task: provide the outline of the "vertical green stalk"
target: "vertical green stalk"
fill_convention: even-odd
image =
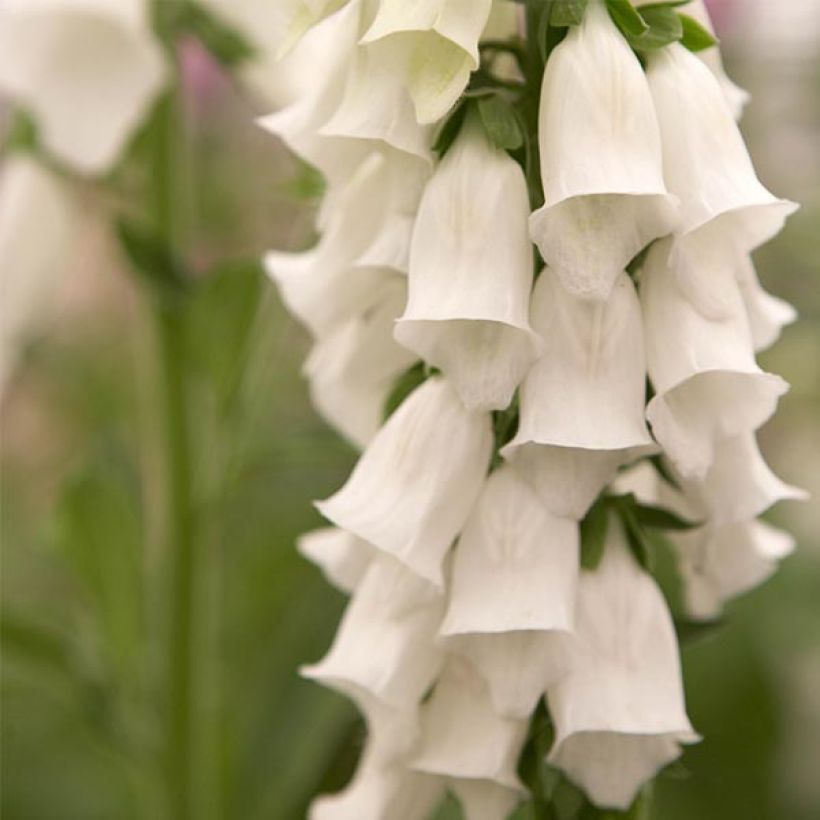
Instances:
[[[192,754],[192,734],[195,697],[193,692],[194,610],[198,560],[192,492],[192,475],[187,374],[186,301],[184,294],[174,299],[153,298],[152,302],[156,333],[159,373],[158,411],[161,419],[160,455],[164,480],[165,499],[163,544],[168,568],[168,621],[165,716],[167,731],[167,778],[171,816],[177,820],[192,818],[193,775]],[[172,85],[157,111],[154,132],[152,179],[155,227],[161,240],[176,258],[182,257],[180,198],[184,194],[183,161],[184,118],[180,98],[177,69],[174,64]]]

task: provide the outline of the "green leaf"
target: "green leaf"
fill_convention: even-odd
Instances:
[[[606,0],[607,8],[612,19],[625,36],[630,37],[639,37],[647,31],[649,27],[637,10],[631,4],[628,0]]]
[[[442,126],[432,146],[432,150],[439,155],[439,158],[443,158],[459,134],[465,119],[467,105],[463,99]]]
[[[709,48],[718,44],[717,38],[708,31],[702,24],[692,17],[682,13],[678,13],[683,32],[681,42],[686,48],[693,52],[697,52]]]
[[[428,376],[426,368],[423,362],[418,362],[399,376],[385,403],[384,412],[384,420],[386,421],[412,392],[426,380]]]
[[[666,5],[656,5],[651,7],[641,7],[639,12],[648,26],[647,30],[638,37],[629,36],[628,39],[633,48],[639,51],[648,51],[658,49],[677,41],[683,37],[683,29],[679,15],[670,7]]]
[[[639,7],[639,11],[643,16],[645,11],[660,8],[668,8],[672,9],[686,5],[692,1],[690,0],[663,0],[659,2],[643,4]]]
[[[666,508],[653,505],[635,503],[634,508],[638,521],[645,527],[674,530],[688,530],[700,526],[700,522],[692,522],[682,518]]]
[[[575,25],[579,25],[583,20],[584,14],[589,0],[563,0],[554,4],[550,16],[550,25],[557,27],[565,27]]]
[[[497,94],[492,96],[482,98],[478,100],[477,107],[481,121],[490,140],[498,149],[507,150],[515,150],[523,145],[524,137],[519,122],[512,104]]]
[[[605,543],[608,527],[608,508],[604,499],[599,499],[590,509],[580,524],[581,552],[581,566],[587,570],[594,570],[599,565],[604,553]]]
[[[174,301],[188,291],[190,284],[190,278],[184,267],[161,237],[149,227],[124,218],[117,224],[117,235],[121,246],[133,269],[148,286],[164,300]]]

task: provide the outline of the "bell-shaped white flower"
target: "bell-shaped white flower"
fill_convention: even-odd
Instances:
[[[326,527],[303,534],[297,541],[297,549],[302,555],[320,568],[328,581],[343,592],[352,593],[363,578],[372,561],[375,551],[365,542],[353,535],[335,527]]]
[[[660,135],[647,83],[640,63],[611,19],[602,0],[590,0],[582,25],[570,28],[565,40],[552,52],[546,68],[541,92],[539,139],[545,205],[531,216],[530,232],[548,266],[555,269],[567,290],[586,297],[605,298],[618,276],[634,256],[653,239],[671,231],[674,221],[674,199],[668,195],[663,179]]]
[[[27,155],[14,153],[6,159],[0,175],[0,392],[11,374],[26,338],[49,313],[60,274],[69,257],[76,225],[77,208],[64,184],[46,168]]]
[[[607,301],[582,299],[566,290],[555,272],[547,268],[539,278],[533,294],[531,320],[534,329],[544,338],[545,349],[521,385],[519,429],[515,437],[501,452],[532,485],[554,514],[579,519],[583,514],[618,467],[653,446],[644,420],[645,360],[639,303],[630,279],[624,272],[618,277]]]
[[[265,3],[272,30],[277,33],[278,54],[287,54],[307,31],[342,7],[348,4],[350,0],[277,0],[275,4]],[[242,7],[246,15],[255,10],[247,7],[259,5],[259,0],[230,0],[230,5]],[[259,25],[263,25],[264,21],[261,17],[253,20]],[[217,0],[221,4],[227,5],[226,0]],[[208,0],[212,6],[216,0]],[[238,12],[233,10],[234,19]]]
[[[404,563],[414,572],[438,585],[442,584],[442,561],[464,524],[483,485],[489,464],[493,440],[489,415],[467,412],[445,379],[431,378],[413,392],[394,413],[368,446],[345,485],[328,500],[317,503],[318,509],[333,523],[355,534]]]
[[[379,0],[376,17],[362,38],[362,43],[378,46],[379,55],[386,65],[399,76],[413,99],[417,120],[421,123],[432,123],[444,116],[466,87],[470,74],[479,65],[478,42],[490,14],[492,0],[472,0],[468,4],[458,0],[422,0],[410,4],[403,0]]]
[[[794,547],[794,538],[764,522],[753,520],[720,526],[709,526],[672,534],[669,539],[676,549],[680,568],[685,607],[689,616],[696,619],[711,619],[718,616],[725,602],[758,586],[772,575],[781,559],[791,553]]]
[[[410,250],[409,295],[406,311],[394,330],[398,341],[444,372],[469,409],[503,409],[509,405],[513,392],[536,357],[540,341],[528,325],[529,300],[532,283],[532,250],[527,231],[529,204],[526,184],[521,167],[504,152],[491,145],[477,117],[470,114],[459,136],[429,182],[422,197]]]
[[[739,262],[736,275],[749,321],[755,351],[759,352],[768,348],[779,338],[783,328],[796,320],[797,312],[791,304],[767,292],[761,285],[750,255],[743,255]]]
[[[160,46],[152,34],[148,19],[148,3],[141,0],[7,0],[0,7],[0,87],[32,112],[44,145],[56,157],[84,173],[100,173],[110,168],[165,83],[166,69]]]
[[[351,319],[321,338],[312,349],[303,369],[310,381],[310,391],[313,404],[325,419],[358,447],[365,447],[382,424],[386,401],[398,376],[417,359],[414,355],[396,343],[393,337],[394,324],[406,301],[406,285],[404,277],[387,275],[378,287],[382,294],[380,300],[364,313]]]
[[[682,291],[679,278],[668,264],[669,239],[652,246],[643,268],[641,285],[648,367],[655,393],[646,410],[655,437],[684,477],[703,477],[713,462],[715,447],[720,440],[757,429],[775,410],[778,398],[789,388],[779,376],[763,372],[756,363],[750,329],[739,289],[733,276],[715,282],[715,289],[721,291],[725,307],[713,318],[698,310]]]
[[[443,616],[444,602],[440,593],[430,584],[387,557],[382,556],[372,562],[351,599],[329,653],[317,664],[301,669],[304,675],[349,695],[361,703],[370,696],[395,707],[414,707],[438,674],[444,656],[434,641]]]
[[[464,820],[508,820],[516,806],[522,801],[523,797],[520,789],[516,789],[488,780],[463,779],[449,778],[448,783],[449,787],[459,800]]]
[[[676,635],[666,603],[654,580],[641,569],[630,553],[620,523],[613,516],[609,523],[604,556],[597,570],[581,572],[576,623],[576,640],[572,643],[570,672],[546,692],[556,732],[555,742],[547,760],[563,771],[597,806],[627,809],[641,786],[680,753],[679,744],[698,741],[686,715]]]
[[[516,772],[517,761],[526,738],[527,721],[505,718],[495,712],[485,683],[474,669],[465,661],[452,657],[445,667],[430,697],[421,709],[421,742],[416,756],[411,759],[411,767],[419,771],[466,779],[490,780],[515,790],[524,791]]]
[[[740,254],[747,253],[772,238],[782,227],[787,216],[797,208],[795,204],[775,197],[758,180],[741,135],[715,78],[704,64],[681,44],[674,43],[649,55],[647,74],[663,138],[664,176],[670,191],[681,199],[679,239],[672,251],[672,262],[691,298],[702,308],[710,302],[717,270],[733,265]]]

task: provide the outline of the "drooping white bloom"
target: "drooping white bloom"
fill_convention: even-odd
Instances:
[[[28,155],[14,153],[7,158],[0,174],[0,392],[12,372],[21,346],[53,304],[52,295],[69,256],[76,220],[77,208],[64,184],[51,172]]]
[[[613,516],[609,523],[604,556],[596,570],[581,572],[576,623],[577,640],[571,646],[570,672],[546,692],[556,731],[555,742],[548,759],[586,792],[593,804],[626,810],[642,784],[680,754],[679,744],[698,741],[686,715],[676,637],[673,624],[662,595],[652,578],[643,572],[629,552],[620,523]]]
[[[44,145],[54,156],[84,173],[99,173],[109,169],[163,87],[166,71],[159,43],[154,40],[148,21],[148,8],[145,0],[6,0],[0,8],[0,87],[33,113]]]
[[[450,651],[466,657],[487,682],[495,710],[505,716],[527,719],[547,686],[563,672],[562,635],[572,629],[578,571],[578,523],[552,515],[508,465],[492,473],[464,529],[455,552],[451,574],[449,606],[441,630]]]
[[[414,355],[396,343],[393,337],[394,322],[403,309],[406,299],[406,284],[403,276],[386,274],[383,281],[375,287],[381,293],[379,301],[362,314],[352,318],[320,339],[313,348],[303,368],[310,381],[310,391],[313,404],[326,420],[357,446],[364,448],[382,424],[386,401],[398,376],[416,360]]]
[[[493,781],[485,780],[450,778],[448,782],[449,787],[457,797],[461,805],[464,820],[508,820],[516,805],[521,802],[523,796],[520,789],[514,789]]]
[[[421,712],[421,742],[417,753],[410,764],[415,770],[457,778],[492,781],[512,789],[524,792],[516,771],[517,761],[526,738],[527,722],[503,717],[495,712],[485,683],[478,674],[466,661],[451,658],[445,667],[430,698],[423,706]]]
[[[553,514],[579,519],[619,466],[647,450],[652,444],[644,419],[645,361],[639,302],[630,279],[623,273],[617,278],[608,301],[582,299],[565,290],[557,274],[547,268],[539,278],[533,293],[531,323],[545,341],[544,351],[527,376],[520,390],[520,420],[517,435],[501,452],[534,487]]]
[[[399,76],[412,97],[418,122],[432,123],[444,116],[467,85],[470,73],[479,65],[478,41],[490,15],[492,0],[419,0],[410,4],[403,0],[379,0],[377,15],[362,39],[362,43],[377,45],[380,58]]]
[[[796,320],[797,312],[791,304],[767,292],[760,283],[750,255],[743,255],[739,262],[736,275],[749,321],[755,351],[759,352],[768,348],[778,339],[783,328]]]
[[[753,520],[719,526],[708,526],[674,534],[670,539],[676,550],[680,568],[685,607],[689,616],[698,619],[711,619],[718,615],[726,601],[752,589],[767,580],[776,569],[780,560],[792,552],[795,541],[790,535],[762,521]]]
[[[302,673],[344,693],[365,704],[372,698],[397,708],[412,708],[418,703],[435,678],[443,660],[442,651],[433,643],[444,612],[444,602],[440,593],[428,582],[418,577],[392,559],[381,557],[372,562],[353,595],[329,653],[317,664],[303,668]]]
[[[667,262],[671,242],[665,239],[650,250],[643,268],[641,288],[649,374],[656,394],[647,407],[647,415],[656,438],[683,477],[703,477],[713,462],[716,445],[720,440],[755,430],[773,414],[778,399],[789,387],[779,376],[763,372],[756,363],[750,330],[740,292],[733,276],[714,282],[714,291],[720,291],[725,308],[714,319],[702,313],[686,296],[680,286],[680,279]]]
[[[772,238],[782,228],[786,217],[798,207],[793,203],[776,198],[758,180],[741,135],[715,78],[702,62],[682,45],[676,43],[650,54],[647,74],[662,134],[665,179],[670,191],[679,197],[681,204],[678,241],[672,250],[671,260],[688,295],[703,312],[720,312],[721,304],[714,304],[716,280],[734,270],[737,259]]]
[[[467,412],[449,384],[441,378],[431,378],[409,396],[369,444],[344,487],[317,507],[329,520],[397,558],[420,576],[440,585],[442,581],[442,561],[468,516],[484,482],[491,455],[492,437],[489,415]]]
[[[363,578],[372,561],[375,551],[365,542],[351,534],[333,527],[326,527],[303,534],[297,541],[297,549],[306,558],[318,566],[331,584],[346,593],[352,593]]]
[[[532,252],[527,231],[529,201],[523,171],[506,152],[492,147],[477,117],[469,114],[461,132],[428,184],[421,201],[410,250],[409,297],[406,310],[395,329],[396,340],[442,370],[469,409],[503,409],[509,405],[512,394],[537,355],[540,341],[528,325],[529,300],[532,283]]]
[[[663,179],[660,135],[645,75],[638,60],[610,18],[602,0],[590,0],[582,25],[570,28],[566,38],[551,54],[544,76],[539,117],[539,140],[545,205],[531,216],[530,231],[547,265],[555,269],[567,290],[584,297],[605,298],[620,273],[637,253],[653,239],[669,232],[674,224],[674,198],[669,196]]]

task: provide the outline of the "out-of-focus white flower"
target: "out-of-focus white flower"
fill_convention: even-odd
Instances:
[[[492,781],[523,793],[523,788],[516,773],[517,761],[526,738],[527,721],[504,718],[495,712],[485,683],[466,661],[451,657],[445,667],[430,698],[423,706],[421,712],[421,741],[419,750],[409,765],[416,770],[456,778]]]
[[[316,338],[320,338],[351,319],[360,316],[377,302],[382,283],[391,273],[385,266],[405,267],[409,241],[408,220],[402,217],[411,212],[416,194],[405,187],[404,167],[375,152],[363,162],[347,185],[338,193],[328,214],[324,231],[317,245],[308,251],[298,253],[271,251],[265,257],[266,269],[277,284],[285,304],[306,326]]]
[[[385,405],[396,378],[415,361],[416,357],[393,340],[394,322],[403,309],[406,299],[406,282],[398,273],[391,276],[386,273],[383,281],[376,286],[381,295],[378,301],[364,313],[353,318],[321,338],[312,349],[303,369],[310,381],[310,391],[313,404],[327,421],[357,446],[364,447],[382,425]]]
[[[647,415],[656,439],[684,477],[703,477],[713,462],[715,447],[720,440],[755,430],[771,416],[779,398],[789,387],[779,376],[763,372],[756,363],[750,329],[739,289],[733,276],[715,282],[714,287],[722,291],[721,299],[726,308],[714,319],[699,311],[680,288],[680,279],[667,262],[671,241],[663,240],[651,248],[644,265],[641,283],[641,297],[643,305],[648,369],[656,394],[647,407]]]
[[[442,561],[465,522],[484,482],[490,460],[493,437],[489,415],[467,412],[447,382],[440,378],[431,378],[413,392],[395,412],[367,447],[346,484],[328,500],[317,503],[318,509],[333,523],[355,534],[398,559],[419,575],[438,585],[442,583]]]
[[[762,287],[750,256],[744,254],[739,261],[736,275],[749,320],[755,351],[759,352],[768,348],[779,338],[783,328],[796,320],[797,312],[791,304],[769,293]]]
[[[584,790],[596,806],[627,809],[641,785],[680,754],[679,744],[698,741],[686,715],[675,630],[663,597],[653,579],[642,571],[628,550],[620,523],[614,517],[610,518],[604,556],[596,571],[582,571],[579,588],[576,627],[577,638],[570,647],[570,672],[546,692],[557,736],[548,760]]]
[[[444,116],[467,85],[470,73],[479,65],[478,42],[489,17],[492,0],[422,0],[412,3],[401,0],[379,0],[376,16],[362,39],[362,43],[375,45],[380,59],[399,76],[412,97],[418,122],[432,123]]]
[[[492,147],[478,119],[471,114],[457,139],[428,184],[422,198],[411,245],[408,304],[394,331],[398,341],[443,371],[469,409],[503,409],[509,405],[514,391],[537,355],[541,341],[530,328],[528,316],[532,276],[532,251],[527,232],[529,205],[526,183],[520,167],[506,152]],[[491,243],[481,239],[492,236]]]
[[[7,158],[0,172],[0,393],[15,366],[21,345],[47,314],[53,303],[52,295],[69,256],[76,224],[77,207],[65,185],[54,174],[28,155],[16,153]]]
[[[772,238],[782,227],[786,218],[797,207],[794,203],[776,198],[758,180],[741,135],[715,78],[702,62],[684,46],[676,43],[652,53],[649,58],[647,74],[662,134],[665,179],[670,191],[679,197],[681,205],[678,243],[673,247],[671,260],[688,295],[703,312],[719,312],[721,305],[715,302],[715,281],[734,270],[738,258]]]
[[[767,580],[777,568],[778,562],[792,552],[795,540],[787,533],[761,521],[752,520],[720,526],[708,526],[674,534],[670,538],[678,556],[685,605],[688,616],[698,619],[710,619],[718,616],[726,601],[752,589]]]
[[[447,783],[460,802],[464,820],[507,820],[516,806],[523,798],[521,791],[492,781],[467,779],[450,778]]]
[[[357,587],[372,562],[375,551],[365,542],[351,534],[333,527],[326,527],[303,534],[297,541],[297,548],[303,556],[318,566],[331,584],[346,593],[352,593]]]
[[[431,585],[388,557],[380,557],[372,562],[351,599],[329,653],[317,664],[303,668],[302,673],[365,703],[369,696],[394,707],[411,708],[418,703],[435,678],[443,660],[442,653],[433,640],[440,625],[444,609],[443,596]]]
[[[645,75],[638,60],[610,18],[602,0],[590,0],[582,25],[570,28],[566,38],[551,54],[544,76],[539,117],[539,140],[545,205],[531,216],[531,234],[548,266],[555,269],[567,290],[584,297],[605,298],[627,264],[649,241],[670,231],[674,222],[674,198],[668,195],[663,179],[660,135]]]
[[[621,272],[607,301],[582,299],[566,290],[555,272],[547,268],[539,278],[533,293],[531,323],[546,343],[544,351],[523,382],[520,393],[520,423],[516,436],[501,452],[532,485],[554,514],[579,519],[620,464],[626,463],[653,445],[644,421],[645,361],[639,302],[629,276]]]
[[[33,113],[44,145],[54,156],[84,173],[99,173],[109,169],[163,87],[166,69],[160,45],[154,38],[147,19],[147,3],[143,0],[6,0],[0,7],[0,87]]]

